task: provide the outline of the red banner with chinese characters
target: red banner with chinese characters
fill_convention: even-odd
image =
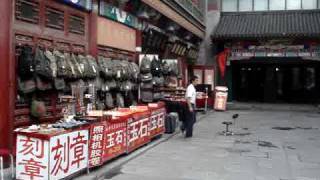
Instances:
[[[132,119],[128,121],[128,152],[130,152],[136,149],[149,142],[150,142],[150,138],[151,139],[148,132],[148,128],[150,121],[150,112],[148,111],[144,112],[136,112]]]
[[[127,116],[122,116],[124,117],[115,117],[106,121],[105,139],[103,159],[104,162],[116,157],[122,154],[126,153],[127,149]]]
[[[103,157],[104,145],[105,137],[106,123],[104,122],[98,122],[96,123],[91,125],[90,131],[89,148],[89,167],[93,167],[98,166],[103,164]]]
[[[151,109],[151,115],[149,124],[149,128],[148,129],[150,138],[152,138],[164,133],[165,129],[164,122],[165,115],[166,113],[166,109],[164,108],[157,108],[155,109]]]

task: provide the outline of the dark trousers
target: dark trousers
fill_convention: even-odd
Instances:
[[[189,109],[188,108],[187,114],[188,112],[187,118],[184,125],[185,127],[186,133],[185,137],[192,137],[193,133],[193,126],[196,121],[196,116],[195,107],[193,103],[192,106],[193,111],[191,113]]]

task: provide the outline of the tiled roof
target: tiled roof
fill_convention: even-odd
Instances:
[[[222,12],[220,20],[216,28],[213,32],[211,36],[213,40],[249,39],[272,38],[286,38],[290,37],[303,38],[320,38],[320,10],[298,10],[294,11],[279,11],[257,12]]]

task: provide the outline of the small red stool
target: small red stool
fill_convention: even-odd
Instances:
[[[11,161],[11,166],[10,164],[11,170],[11,175],[13,180],[14,176],[14,169],[13,156],[8,149],[0,149],[0,170],[1,180],[4,180],[3,163],[3,157],[5,156],[9,156]]]

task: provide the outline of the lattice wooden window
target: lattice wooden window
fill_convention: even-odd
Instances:
[[[46,14],[46,18],[45,19],[46,23],[46,27],[54,28],[55,29],[64,30],[64,12],[60,10],[50,7],[47,6],[45,10]]]
[[[83,35],[85,34],[85,18],[80,16],[72,15],[71,14],[69,21],[69,32],[72,33]]]
[[[39,22],[39,2],[35,0],[16,0],[15,9],[15,15],[17,20],[20,20],[25,21],[31,23],[38,24]]]

